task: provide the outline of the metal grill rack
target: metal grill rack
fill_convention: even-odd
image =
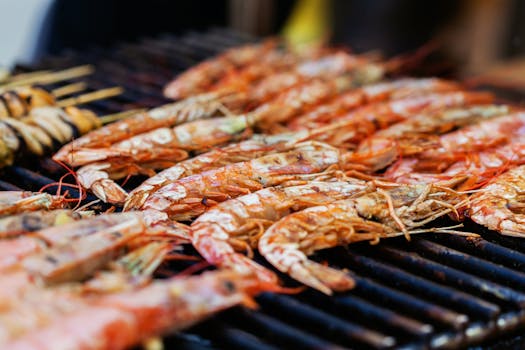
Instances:
[[[263,294],[256,299],[260,307],[256,310],[240,307],[222,313],[203,323],[166,339],[167,348],[218,349],[274,349],[278,348],[313,349],[365,348],[388,349],[449,349],[484,343],[525,329],[525,240],[502,237],[471,223],[467,230],[481,233],[483,238],[466,238],[457,236],[429,235],[414,237],[410,243],[401,238],[384,241],[378,245],[358,244],[348,247],[325,250],[316,255],[315,259],[351,271],[357,282],[355,290],[329,297],[311,290],[292,295]],[[106,48],[93,48],[80,52],[70,51],[56,57],[47,57],[34,66],[17,66],[18,72],[39,69],[61,69],[86,63],[95,64],[96,73],[84,79],[93,90],[116,85],[124,87],[126,93],[115,98],[86,105],[101,115],[131,108],[153,107],[167,102],[161,95],[162,86],[178,72],[224,49],[254,39],[223,29],[213,29],[205,33],[190,33],[181,37],[164,36]],[[0,174],[0,189],[7,190],[19,189],[36,190],[49,183],[57,181],[65,172],[48,158],[22,163],[32,165],[4,168]],[[177,272],[188,266],[189,262],[167,264],[164,268]],[[139,179],[128,183],[128,189],[140,183]]]

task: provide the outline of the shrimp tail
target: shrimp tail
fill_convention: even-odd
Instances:
[[[310,286],[328,295],[332,295],[334,291],[344,291],[352,289],[355,285],[354,279],[344,272],[343,272],[307,259],[299,263],[292,266],[290,270],[290,276],[305,284]]]

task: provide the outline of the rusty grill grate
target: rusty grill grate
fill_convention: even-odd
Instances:
[[[205,322],[167,339],[167,348],[273,349],[282,347],[312,349],[365,348],[435,349],[464,347],[502,337],[525,328],[525,240],[502,237],[470,223],[469,231],[482,233],[483,238],[474,239],[455,236],[430,235],[413,238],[412,242],[396,239],[383,242],[377,246],[362,244],[327,250],[317,254],[316,259],[350,270],[357,282],[356,288],[351,292],[328,297],[310,290],[297,295],[264,294],[256,299],[261,308],[254,310],[239,307],[220,314]],[[161,95],[162,86],[177,72],[228,47],[253,40],[249,37],[223,29],[213,29],[205,33],[190,33],[180,37],[164,36],[106,48],[93,48],[80,52],[65,52],[57,57],[47,57],[34,66],[17,66],[16,70],[57,69],[88,63],[96,65],[96,73],[84,79],[92,90],[117,85],[124,87],[126,93],[115,98],[86,105],[99,114],[115,113],[126,108],[153,107],[167,102]],[[49,159],[23,159],[22,165],[2,169],[0,177],[0,190],[36,190],[58,179],[66,172]],[[175,271],[188,267],[191,262],[170,262],[164,269]],[[128,183],[128,189],[140,183],[140,178]]]

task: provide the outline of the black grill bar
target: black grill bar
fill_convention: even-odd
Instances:
[[[350,250],[346,257],[348,264],[358,268],[359,272],[363,272],[377,279],[397,287],[402,287],[405,291],[423,296],[429,300],[437,301],[456,310],[460,310],[484,319],[493,319],[502,312],[499,306],[479,298],[423,278],[406,272],[399,268],[382,263],[365,256],[354,253]]]
[[[509,249],[503,246],[488,241],[482,238],[473,238],[465,239],[461,237],[453,236],[444,236],[439,238],[439,241],[447,245],[476,256],[488,257],[496,263],[507,266],[513,269],[522,270],[525,268],[525,254],[513,249]]]
[[[277,318],[272,317],[263,313],[247,309],[237,310],[241,317],[237,322],[244,324],[252,328],[254,333],[264,337],[266,339],[271,339],[276,345],[305,349],[329,349],[333,350],[345,348],[313,335],[308,331],[299,329]]]
[[[330,333],[323,336],[331,336],[336,337],[344,343],[346,339],[350,345],[352,340],[376,348],[388,348],[395,345],[395,339],[386,335],[370,330],[356,324],[331,315],[319,309],[285,296],[265,293],[258,298],[262,306],[275,310],[285,318],[291,319],[295,323],[303,324],[315,332],[319,330],[326,332],[328,327]]]
[[[410,253],[390,247],[381,246],[383,247],[377,247],[378,253],[398,264],[417,269],[417,273],[445,284],[454,286],[488,298],[494,300],[513,304],[517,306],[523,306],[525,302],[525,295],[511,289],[486,280],[473,276],[461,271],[440,264],[421,257],[415,253]]]
[[[370,303],[363,299],[349,295],[344,296],[336,296],[334,303],[339,312],[345,313],[357,317],[364,319],[370,319],[370,321],[375,323],[378,322],[383,327],[419,337],[424,337],[434,332],[435,328],[430,324],[418,321],[387,309],[384,309]],[[331,312],[338,312],[332,308]]]
[[[525,273],[510,269],[461,252],[431,241],[420,239],[416,239],[414,244],[420,254],[431,258],[447,265],[460,266],[462,270],[465,270],[475,275],[479,275],[504,285],[507,285],[521,290],[525,290]]]
[[[395,309],[424,321],[444,327],[451,328],[457,330],[463,329],[469,323],[469,316],[456,312],[406,293],[380,284],[369,279],[355,276],[356,286],[352,293],[370,299],[376,303],[381,303]],[[346,298],[343,296],[338,296],[337,299]]]

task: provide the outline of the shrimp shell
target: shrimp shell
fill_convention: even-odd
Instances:
[[[167,213],[171,219],[182,221],[191,219],[217,203],[267,187],[274,186],[293,180],[304,180],[326,170],[339,162],[339,152],[335,149],[321,145],[300,148],[292,151],[282,153],[272,154],[246,162],[237,163],[186,177],[164,186],[152,194],[145,202],[141,209],[153,209]]]
[[[486,185],[470,197],[470,207],[466,213],[473,221],[490,229],[505,235],[517,237],[525,237],[525,213],[524,208],[525,199],[524,195],[525,181],[525,167],[523,165],[512,169],[494,178]]]
[[[260,236],[269,225],[294,211],[301,210],[310,206],[320,205],[351,196],[366,189],[366,184],[357,180],[349,182],[311,182],[306,185],[279,188],[273,187],[259,190],[253,193],[223,202],[212,208],[197,218],[191,226],[192,244],[208,262],[219,266],[231,268],[240,272],[251,269],[260,276],[261,280],[276,281],[275,275],[270,271],[258,266],[248,258],[235,252],[235,247],[240,247],[250,251],[251,247],[256,247]]]
[[[422,231],[411,231],[411,229],[420,227],[439,217],[449,213],[457,214],[457,209],[465,204],[465,197],[453,191],[429,185],[403,186],[393,185],[391,190],[374,189],[369,193],[353,198],[336,201],[329,204],[309,208],[289,215],[272,225],[262,236],[259,241],[259,252],[277,269],[288,274],[295,279],[326,294],[332,294],[333,290],[339,291],[353,288],[353,280],[346,273],[309,260],[307,256],[318,250],[366,240],[376,242],[381,238],[404,235],[409,239],[409,234]]]

